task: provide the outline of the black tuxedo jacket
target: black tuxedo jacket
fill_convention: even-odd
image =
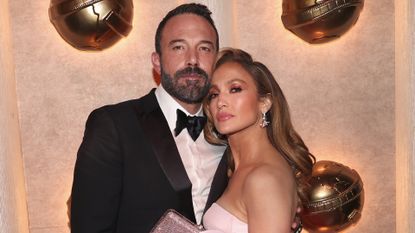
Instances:
[[[166,120],[159,106],[153,89],[149,94],[139,99],[102,107],[93,111],[87,121],[83,141],[79,149],[76,161],[72,191],[71,218],[71,233],[96,233],[100,232],[135,233],[148,233],[152,227],[167,209],[171,208],[175,209],[188,218],[195,221],[191,192],[191,183],[187,175]],[[225,155],[223,157],[215,174],[206,209],[221,195],[227,184]]]

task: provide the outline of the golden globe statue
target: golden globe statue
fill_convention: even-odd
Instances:
[[[102,50],[113,45],[123,37],[126,37],[132,29],[133,9],[133,4],[132,0],[51,0],[49,11],[49,16],[50,20],[62,38],[75,48],[82,50]]]
[[[301,218],[303,222],[304,228],[310,232],[337,232],[343,230],[351,225],[356,223],[360,218],[364,202],[364,192],[362,180],[356,171],[336,162],[328,161],[318,161],[313,168],[312,175],[308,182],[309,186],[306,190],[307,196],[303,201],[303,210],[301,214]]]
[[[338,38],[351,28],[357,20],[364,5],[364,0],[283,0],[283,12],[281,17],[284,25],[287,29],[291,31],[299,37],[309,43],[323,43]]]

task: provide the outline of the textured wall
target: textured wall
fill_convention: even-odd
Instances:
[[[295,125],[314,154],[320,159],[334,160],[356,169],[364,181],[366,192],[366,201],[362,219],[357,225],[346,232],[395,232],[394,92],[394,15],[393,0],[367,1],[360,19],[352,30],[338,40],[323,45],[309,45],[284,29],[280,19],[281,11],[281,1],[268,0],[256,1],[234,0],[233,5],[233,36],[232,43],[250,52],[259,60],[263,61],[273,71],[286,94],[291,107]],[[99,106],[141,96],[155,86],[152,76],[150,55],[153,50],[153,39],[157,23],[166,12],[176,5],[178,1],[135,1],[134,29],[128,37],[106,51],[95,53],[80,52],[67,45],[59,36],[49,21],[47,13],[49,1],[14,0],[10,2],[12,23],[18,99],[21,128],[21,135],[27,185],[27,195],[31,233],[53,233],[68,232],[65,201],[69,195],[76,152],[82,137],[85,121],[89,112]]]
[[[13,58],[8,7],[8,0],[0,0],[0,95],[0,188],[0,232],[9,233],[25,233],[29,232],[27,211],[25,186],[23,170],[22,156],[20,142],[17,103]]]

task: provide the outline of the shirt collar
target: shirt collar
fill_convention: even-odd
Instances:
[[[196,114],[191,114],[187,111],[169,94],[167,92],[162,86],[161,83],[156,89],[155,91],[155,95],[161,109],[168,123],[170,130],[173,132],[176,126],[177,114],[177,109],[179,109],[185,113],[186,115],[197,116],[203,116],[203,112],[202,105]]]

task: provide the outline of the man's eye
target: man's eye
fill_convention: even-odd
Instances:
[[[204,46],[200,48],[201,50],[207,52],[211,52],[212,50],[210,47]]]
[[[237,93],[242,91],[242,88],[238,87],[234,87],[230,89],[230,92],[233,93]]]
[[[184,46],[180,45],[176,45],[171,48],[174,50],[180,50],[184,49]]]

